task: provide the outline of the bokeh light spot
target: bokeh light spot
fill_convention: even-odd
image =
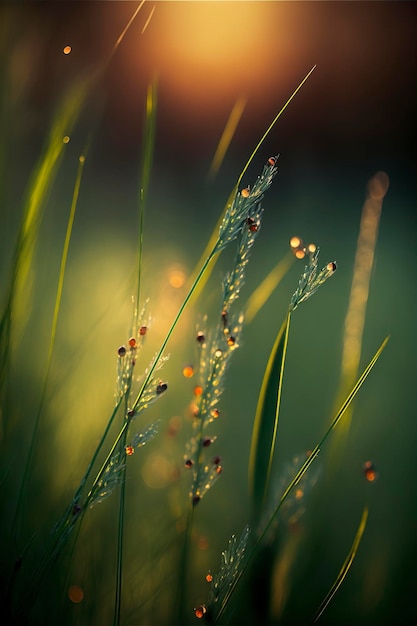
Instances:
[[[185,275],[184,271],[183,271],[179,269],[174,269],[169,271],[169,283],[173,288],[178,289],[182,287],[185,283],[186,278]]]
[[[80,586],[76,585],[71,585],[68,590],[68,597],[70,601],[76,604],[81,602],[84,598],[84,592],[82,588]]]
[[[66,55],[70,54],[72,50],[71,46],[68,45],[63,48],[63,53]]]

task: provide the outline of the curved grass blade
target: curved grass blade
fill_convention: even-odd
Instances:
[[[285,490],[277,506],[276,506],[263,530],[259,535],[241,570],[230,588],[221,608],[216,618],[216,623],[220,620],[236,587],[262,542],[273,522],[278,512],[293,489],[299,482],[317,457],[323,445],[331,433],[336,427],[354,399],[388,343],[389,336],[387,336],[367,366],[336,414],[331,424],[320,441],[314,448],[310,455],[303,464],[300,469]]]
[[[334,583],[320,606],[314,621],[315,624],[326,609],[344,580],[352,564],[355,557],[367,523],[368,513],[368,508],[365,507],[362,514],[361,520],[352,545],[350,550]]]
[[[23,495],[26,487],[30,469],[32,464],[33,456],[37,441],[47,389],[51,367],[61,302],[68,254],[77,205],[82,176],[84,167],[87,150],[87,146],[82,156],[80,156],[78,168],[75,182],[63,249],[61,259],[60,269],[54,307],[53,318],[50,335],[48,352],[46,369],[38,409],[35,417],[29,450],[26,457],[25,463],[25,467],[17,501],[14,520],[12,527],[15,534],[17,533],[17,520],[21,508]]]
[[[251,443],[249,466],[249,484],[253,505],[253,510],[257,511],[264,503],[268,489],[270,475],[275,447],[283,380],[285,361],[287,350],[291,313],[289,312],[277,336],[266,367],[258,400]]]
[[[297,87],[285,103],[268,127],[259,141],[242,170],[239,176],[236,184],[233,188],[227,201],[223,211],[218,220],[207,244],[189,280],[189,284],[192,284],[200,266],[209,253],[217,239],[217,235],[227,209],[232,202],[245,173],[265,140],[278,120],[317,66],[314,65]],[[200,282],[199,286],[194,295],[194,299],[198,297],[210,276],[216,262],[216,258],[206,272],[204,278]]]

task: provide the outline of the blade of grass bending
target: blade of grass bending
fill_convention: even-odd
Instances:
[[[354,560],[366,526],[368,515],[368,509],[366,506],[363,511],[359,526],[350,550],[334,583],[320,606],[314,621],[315,624],[326,609],[344,580]]]
[[[61,259],[60,270],[55,301],[49,344],[46,369],[38,409],[35,417],[33,431],[28,452],[26,456],[25,466],[17,500],[14,519],[12,526],[14,537],[17,533],[17,520],[21,508],[23,495],[25,490],[30,468],[32,463],[34,450],[36,446],[41,418],[44,405],[55,343],[58,320],[60,309],[65,273],[72,231],[78,199],[87,150],[87,146],[83,154],[80,158],[73,193],[63,249]]]
[[[259,141],[242,170],[239,176],[236,184],[233,188],[222,212],[206,247],[201,257],[196,266],[198,268],[211,249],[216,239],[218,231],[228,206],[230,205],[246,171],[273,127],[286,109],[317,66],[314,65],[297,87],[270,124]],[[198,297],[207,281],[216,262],[214,261],[205,276],[203,281],[200,283],[199,288],[196,292],[195,297]],[[195,269],[190,279],[190,283],[192,282],[197,270]]]
[[[6,302],[0,323],[0,389],[3,382],[7,367],[11,342],[12,325],[20,316],[22,325],[27,317],[27,303],[29,298],[28,279],[40,225],[42,220],[46,199],[57,174],[65,146],[63,139],[71,130],[80,112],[82,104],[87,92],[88,82],[77,84],[63,102],[52,124],[47,144],[44,153],[35,167],[31,182],[27,190],[27,198],[14,252]]]
[[[257,511],[264,504],[268,489],[271,469],[274,454],[280,407],[284,369],[288,343],[291,314],[289,312],[279,331],[267,363],[258,400],[254,423],[251,445],[249,465],[249,486],[252,500],[253,512]]]
[[[146,108],[141,175],[141,183],[139,195],[139,226],[138,249],[138,270],[135,318],[136,325],[140,301],[141,273],[143,241],[144,213],[148,194],[155,140],[157,89],[156,79],[147,87]],[[119,626],[121,613],[124,537],[125,500],[126,488],[126,463],[122,469],[121,480],[121,486],[119,504],[119,514],[117,548],[116,581],[115,589],[114,626]],[[120,453],[125,458],[126,454],[125,449],[128,429],[126,427],[120,442]],[[126,395],[125,415],[128,411],[127,400],[130,392]]]
[[[384,350],[389,339],[388,335],[384,340],[356,383],[340,408],[329,427],[320,441],[314,448],[312,452],[301,467],[294,478],[290,482],[283,494],[278,504],[272,513],[264,529],[256,541],[249,555],[240,572],[229,591],[217,616],[216,623],[219,621],[225,610],[228,602],[236,587],[269,529],[281,507],[292,490],[302,478],[317,457],[321,448],[331,433],[337,425],[355,397]]]

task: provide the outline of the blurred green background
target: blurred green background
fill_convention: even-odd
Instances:
[[[316,445],[330,419],[339,382],[344,329],[362,208],[368,180],[379,170],[387,172],[391,184],[384,200],[370,288],[360,368],[366,365],[387,333],[392,338],[358,397],[348,440],[336,467],[323,456],[317,462],[317,483],[309,495],[297,538],[283,530],[278,563],[290,567],[283,583],[278,571],[275,596],[285,592],[286,603],[276,600],[276,620],[286,624],[309,623],[336,576],[352,542],[365,503],[369,505],[368,526],[350,574],[320,622],[331,624],[416,624],[415,600],[416,510],[413,462],[417,432],[413,386],[416,368],[415,238],[416,234],[415,79],[417,67],[417,6],[410,2],[149,2],[145,3],[99,82],[95,85],[70,136],[57,177],[48,198],[31,269],[25,320],[18,321],[12,347],[12,367],[3,407],[2,466],[4,562],[16,494],[43,381],[60,260],[79,157],[91,135],[71,244],[52,370],[21,534],[23,545],[36,529],[39,545],[72,496],[115,402],[116,348],[128,339],[136,268],[138,179],[147,84],[158,77],[158,104],[155,152],[145,219],[142,294],[149,298],[153,324],[144,351],[141,372],[156,352],[186,292],[172,283],[175,272],[189,279],[244,164],[272,119],[313,65],[318,66],[270,134],[241,182],[252,185],[268,156],[279,153],[279,174],[264,199],[264,220],[248,269],[241,305],[288,250],[291,235],[320,245],[322,266],[332,259],[338,262],[337,275],[293,315],[273,481],[278,495],[293,458]],[[109,53],[137,5],[130,2],[31,2],[1,6],[0,282],[2,298],[6,293],[13,250],[27,187],[59,102],[78,80],[91,77]],[[177,500],[187,488],[183,470],[184,445],[191,428],[187,409],[195,382],[182,377],[183,365],[196,362],[195,333],[198,317],[220,306],[220,280],[232,257],[225,255],[216,266],[203,295],[187,310],[168,347],[171,357],[163,372],[170,391],[141,420],[162,419],[161,435],[135,457],[129,480],[124,623],[167,623],[173,572],[169,570]],[[248,520],[247,465],[256,401],[268,355],[304,265],[297,261],[254,321],[245,328],[243,344],[234,357],[222,403],[222,420],[215,423],[216,450],[222,457],[224,476],[203,501],[196,516],[196,549],[189,592],[190,608],[206,600],[205,572],[218,569],[220,554],[232,533],[239,534]],[[112,620],[116,523],[111,498],[87,515],[68,582],[59,569],[47,580],[48,618],[42,617],[46,599],[34,613],[34,623],[106,624]],[[219,171],[209,177],[210,166],[229,114],[239,98],[246,106]],[[86,597],[77,606],[58,595],[67,583],[82,585]],[[250,603],[241,595],[234,623],[251,623]],[[366,483],[361,466],[370,458],[380,474],[376,483]],[[141,607],[157,579],[168,587]],[[177,437],[169,437],[170,419],[181,416],[182,428]]]

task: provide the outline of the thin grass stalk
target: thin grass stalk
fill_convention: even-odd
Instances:
[[[12,531],[15,538],[18,532],[17,525],[17,521],[22,503],[23,495],[32,463],[34,451],[36,446],[42,414],[44,406],[55,344],[56,334],[61,303],[67,261],[73,226],[78,200],[82,176],[85,162],[86,149],[80,158],[73,193],[63,249],[61,259],[60,269],[54,308],[49,344],[46,369],[38,409],[35,418],[34,425],[29,448],[26,458],[24,471],[18,495],[12,526]]]
[[[145,206],[147,201],[154,148],[156,120],[156,106],[157,88],[155,80],[148,87],[147,93],[143,157],[142,161],[141,184],[139,196],[139,224],[138,247],[138,271],[135,316],[135,329],[139,309],[141,284],[144,222]],[[114,626],[119,626],[120,622],[121,610],[123,563],[124,533],[125,502],[126,486],[126,462],[121,472],[121,488],[119,504],[119,515],[117,549],[116,582],[114,616]],[[128,429],[125,429],[120,444],[120,454],[126,460],[126,441]],[[130,395],[131,381],[129,388],[125,395],[125,415],[128,411],[127,401]]]
[[[249,464],[249,482],[252,499],[253,515],[264,507],[268,491],[271,471],[275,449],[282,392],[284,371],[288,344],[291,316],[290,310],[278,333],[267,364],[258,400],[253,431]]]
[[[314,624],[318,621],[340,587],[347,575],[347,574],[351,567],[354,560],[367,524],[368,512],[368,507],[365,506],[361,518],[352,546],[333,584],[325,598],[321,604],[314,619]]]
[[[269,530],[277,514],[292,490],[302,478],[317,457],[322,447],[329,436],[335,428],[348,408],[384,350],[389,340],[389,336],[387,336],[382,343],[345,400],[320,441],[314,448],[295,476],[290,482],[280,499],[263,530],[259,535],[242,568],[228,592],[216,617],[215,624],[219,621],[224,613],[228,602],[240,580]]]
[[[268,127],[261,138],[248,159],[239,176],[238,179],[231,192],[222,213],[219,218],[216,224],[208,242],[201,256],[191,277],[190,282],[193,281],[193,277],[196,273],[198,268],[209,253],[215,243],[219,229],[227,209],[231,203],[248,168],[265,140],[279,119],[301,88],[305,83],[317,66],[314,65],[297,87],[280,110]],[[214,267],[214,262],[210,269],[206,274],[203,281],[200,283],[199,288],[196,292],[196,298],[200,294]]]

